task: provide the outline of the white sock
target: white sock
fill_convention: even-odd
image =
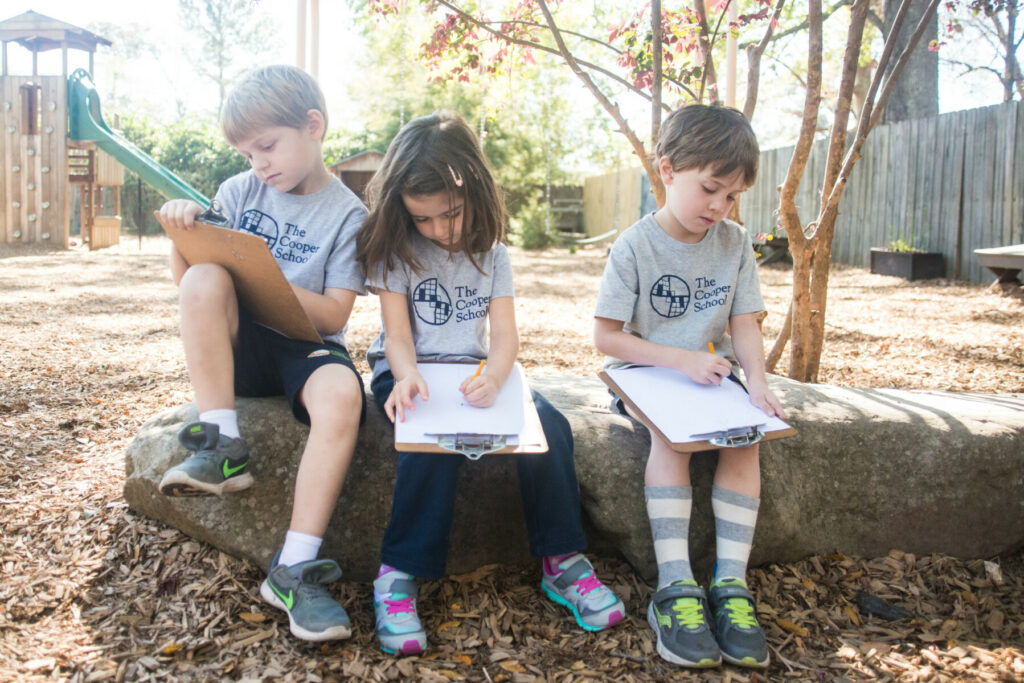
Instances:
[[[278,562],[280,565],[291,566],[298,563],[315,559],[322,543],[322,538],[317,537],[302,533],[288,530]]]
[[[230,438],[240,438],[240,434],[237,421],[237,411],[233,409],[217,409],[200,413],[199,418],[200,421],[214,424],[218,426],[220,434]]]

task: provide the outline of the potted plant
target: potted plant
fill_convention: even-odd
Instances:
[[[870,273],[895,276],[910,280],[940,278],[945,276],[944,258],[940,252],[928,252],[918,248],[912,231],[907,239],[901,234],[890,238],[888,248],[870,248]]]

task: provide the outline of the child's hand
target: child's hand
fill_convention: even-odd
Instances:
[[[160,209],[160,216],[164,223],[178,229],[188,230],[194,228],[194,220],[196,216],[202,213],[203,209],[195,201],[184,199],[173,199],[166,202]]]
[[[722,380],[730,375],[732,368],[731,363],[724,357],[709,353],[697,351],[692,352],[684,351],[680,369],[692,380],[701,384],[720,384]]]
[[[474,377],[467,377],[461,384],[459,388],[464,395],[465,400],[473,407],[484,408],[491,406],[495,401],[500,390],[500,386],[497,380],[491,375],[484,373]]]
[[[398,421],[405,421],[405,410],[415,410],[413,399],[418,395],[422,396],[422,400],[428,400],[429,394],[427,383],[419,373],[415,372],[408,375],[394,385],[393,389],[385,404],[385,411],[389,419],[394,423],[397,415]]]
[[[785,419],[786,415],[778,399],[766,384],[750,384],[749,389],[751,403],[759,408],[767,415]]]

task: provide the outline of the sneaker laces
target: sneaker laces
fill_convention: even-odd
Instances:
[[[597,591],[604,587],[601,581],[597,578],[595,574],[591,571],[571,583],[576,587],[578,593],[582,596],[586,595],[592,591]]]
[[[320,601],[324,599],[334,602],[324,585],[314,580],[305,579],[299,582],[295,592],[308,602]]]
[[[691,629],[695,629],[703,626],[705,622],[703,612],[703,608],[701,602],[694,598],[677,598],[673,603],[671,609],[674,612],[677,623],[686,628]]]
[[[410,595],[400,598],[395,598],[395,594],[392,594],[391,598],[384,598],[383,601],[386,606],[386,610],[389,615],[411,613],[415,613],[414,597]]]
[[[758,626],[753,606],[749,601],[744,598],[729,598],[725,604],[725,610],[732,624],[738,627],[745,628],[755,628]]]

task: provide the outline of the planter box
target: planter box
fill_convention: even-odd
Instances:
[[[881,248],[872,248],[870,252],[870,273],[895,276],[910,280],[941,278],[945,276],[945,272],[943,254],[936,252],[896,252]]]

